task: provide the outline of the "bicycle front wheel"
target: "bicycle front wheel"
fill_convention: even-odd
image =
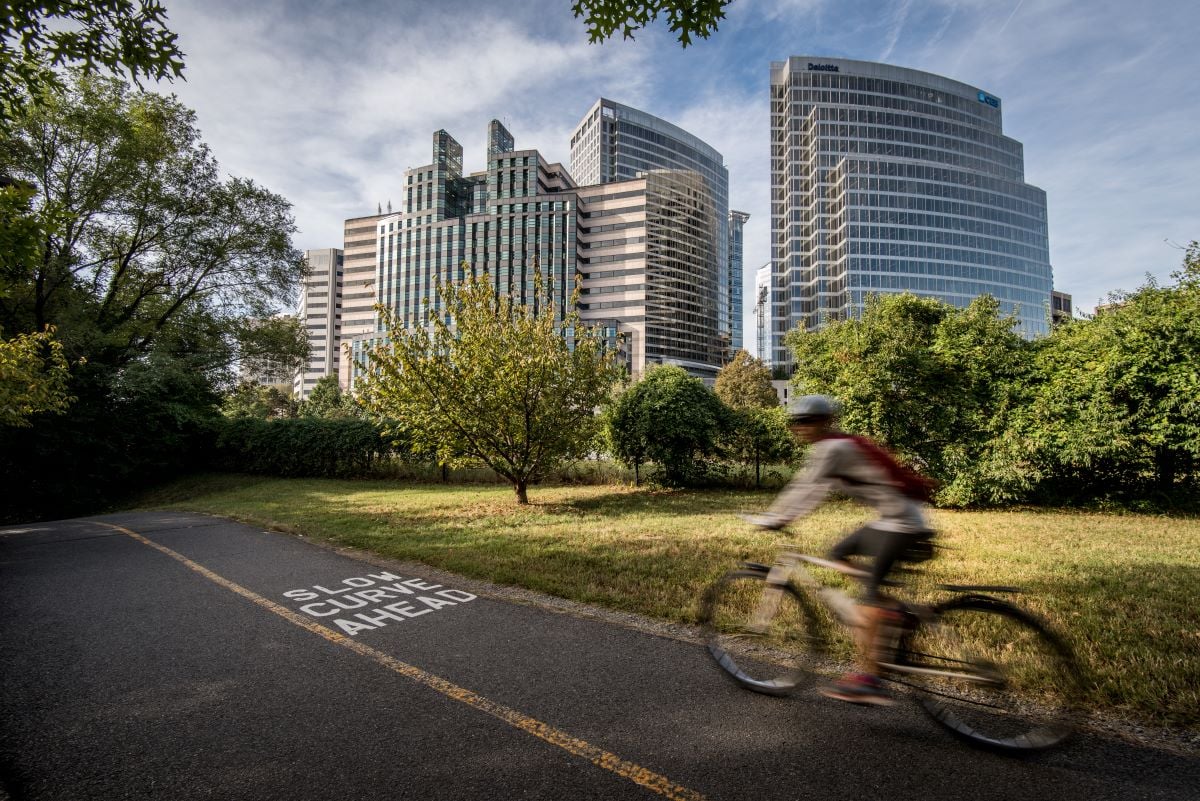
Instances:
[[[709,588],[703,600],[701,618],[708,650],[719,666],[741,685],[754,691],[770,695],[785,695],[801,683],[810,655],[820,650],[820,640],[816,637],[815,617],[806,597],[791,587],[767,584],[765,571],[746,569],[728,573]]]
[[[922,691],[919,701],[928,714],[956,735],[975,744],[999,750],[1018,751],[1040,750],[1057,745],[1070,735],[1070,706],[1079,686],[1079,672],[1069,647],[1035,617],[998,599],[966,597],[951,600],[935,608],[938,622],[920,627],[905,637],[898,655],[898,671],[906,682]]]

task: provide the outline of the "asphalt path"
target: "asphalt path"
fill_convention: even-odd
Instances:
[[[952,739],[907,702],[884,710],[840,704],[807,691],[783,700],[752,694],[728,681],[697,644],[492,596],[434,572],[386,567],[288,536],[203,515],[133,513],[0,528],[0,785],[13,801],[40,799],[594,799],[1055,799],[1200,799],[1200,759],[1087,735],[1052,753],[1019,759],[977,751]]]

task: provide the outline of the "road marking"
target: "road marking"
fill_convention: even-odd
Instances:
[[[370,659],[387,668],[446,696],[499,719],[512,726],[674,801],[706,801],[704,796],[690,789],[674,783],[667,778],[511,708],[494,702],[458,685],[406,663],[322,625],[219,575],[177,552],[124,527],[98,521],[91,521],[122,533],[174,559],[213,582],[284,618],[298,626]]]

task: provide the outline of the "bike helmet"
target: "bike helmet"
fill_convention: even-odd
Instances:
[[[795,399],[789,403],[787,408],[789,423],[805,423],[825,421],[837,417],[841,407],[834,398],[824,395],[806,395]]]

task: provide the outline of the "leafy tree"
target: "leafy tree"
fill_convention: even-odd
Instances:
[[[177,36],[165,27],[166,11],[156,0],[53,0],[9,0],[0,19],[0,128],[4,128],[14,116],[19,116],[31,101],[35,104],[63,88],[56,68],[77,64],[87,73],[102,67],[117,72],[126,72],[135,83],[142,78],[171,80],[182,75],[183,57],[176,44]]]
[[[464,264],[456,282],[445,281],[438,292],[441,313],[431,314],[429,327],[403,328],[387,309],[377,306],[390,340],[371,351],[359,397],[370,413],[397,421],[414,451],[434,450],[440,463],[452,466],[479,459],[512,483],[518,504],[528,504],[527,487],[565,460],[584,456],[593,436],[594,412],[619,374],[615,352],[606,350],[602,335],[581,326],[575,310],[578,290],[571,297],[567,311],[556,307],[552,287],[536,276],[532,305],[525,305],[510,296],[498,294],[489,273],[468,274]]]
[[[1152,495],[1165,500],[1188,495],[1187,480],[1196,481],[1196,467],[1200,462],[1200,245],[1193,243],[1185,252],[1183,269],[1173,275],[1176,284],[1164,287],[1151,280],[1134,292],[1111,293],[1108,305],[1091,320],[1076,320],[1058,328],[1039,345],[1031,382],[1031,405],[1017,421],[1019,435],[1029,444],[1028,458],[1037,468],[1042,496],[1059,502],[1099,497],[1134,498]]]
[[[575,18],[584,17],[591,43],[603,42],[620,31],[624,39],[632,39],[634,32],[657,20],[659,14],[665,14],[671,31],[677,33],[679,41],[684,48],[691,44],[693,35],[705,38],[717,30],[718,21],[725,17],[725,9],[733,0],[641,0],[637,2],[626,0],[577,0],[572,7]]]
[[[741,409],[752,408],[768,409],[780,406],[778,395],[772,385],[770,370],[758,359],[750,356],[743,348],[735,354],[732,360],[718,372],[714,388],[718,397],[731,409]]]
[[[250,382],[243,382],[225,396],[221,405],[221,413],[228,418],[250,418],[263,420],[297,417],[299,405],[293,397],[276,387],[260,385]]]
[[[848,429],[875,438],[947,486],[939,500],[960,504],[1002,500],[1013,488],[1003,482],[1020,481],[992,457],[1012,444],[1006,441],[1007,417],[1020,390],[1029,347],[1013,330],[1013,319],[1002,316],[996,299],[982,295],[963,311],[937,300],[902,294],[871,297],[862,319],[833,322],[818,332],[792,331],[785,339],[795,354],[794,392],[836,395],[843,404],[842,424]]]
[[[31,188],[29,215],[12,214],[7,232],[20,238],[19,227],[32,218],[38,241],[3,259],[4,284],[0,299],[0,325],[7,335],[36,334],[53,324],[71,372],[67,393],[79,399],[64,415],[31,417],[31,428],[0,427],[0,479],[18,489],[24,515],[85,511],[111,493],[198,461],[195,451],[211,433],[219,400],[214,388],[232,383],[233,367],[241,357],[266,357],[262,337],[249,329],[293,298],[301,272],[301,255],[290,245],[294,226],[288,202],[247,180],[223,177],[196,129],[194,115],[172,98],[133,92],[117,79],[75,74],[63,90],[26,109],[0,137],[0,174],[11,176],[18,187]]]
[[[613,455],[620,461],[637,469],[645,461],[655,462],[660,469],[662,482],[670,486],[683,486],[695,481],[702,470],[702,460],[717,454],[719,438],[729,425],[728,412],[717,397],[701,380],[674,366],[653,367],[638,381],[619,396],[606,420]]]
[[[345,419],[361,417],[361,411],[351,394],[341,392],[337,376],[329,375],[318,379],[308,398],[300,407],[300,416],[330,419]]]
[[[53,336],[53,328],[48,328],[45,332],[20,335],[10,340],[0,339],[0,426],[24,427],[30,425],[29,418],[38,413],[62,414],[73,400],[68,393],[68,365],[62,353],[62,346]]]
[[[763,464],[793,461],[798,455],[797,445],[787,427],[787,417],[785,408],[777,405],[773,408],[747,407],[733,410],[729,428],[721,440],[721,448],[726,455],[745,465],[753,465],[755,473],[755,487],[761,486],[761,468]]]

